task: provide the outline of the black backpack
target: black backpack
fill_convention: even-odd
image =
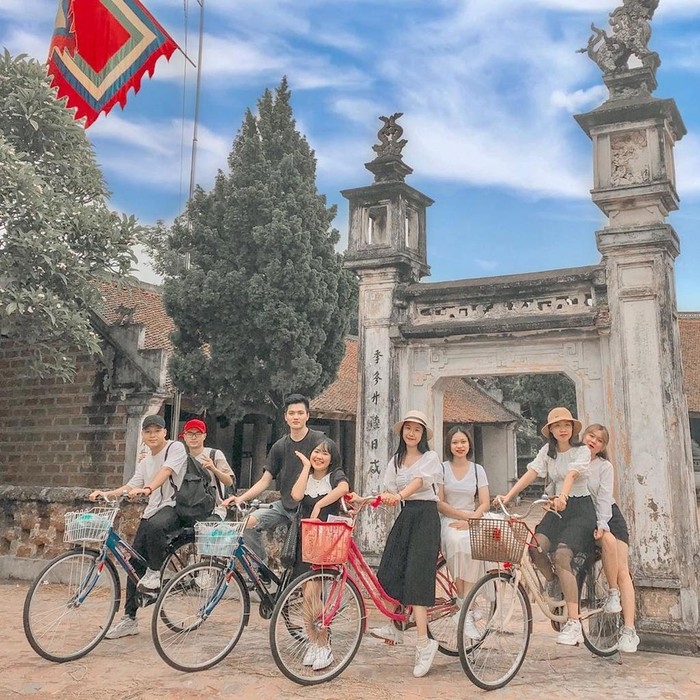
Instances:
[[[197,459],[188,453],[186,472],[179,490],[171,480],[172,485],[175,490],[175,511],[180,519],[193,521],[207,519],[213,512],[216,502],[216,487],[212,482],[210,472],[202,466]]]

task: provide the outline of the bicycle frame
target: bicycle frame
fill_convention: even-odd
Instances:
[[[523,554],[519,562],[507,562],[500,564],[499,568],[509,572],[514,576],[516,585],[522,584],[532,601],[536,603],[544,615],[553,622],[564,623],[569,619],[565,604],[551,599],[540,591],[540,584],[536,568],[529,556],[529,548],[538,547],[536,534],[526,525],[528,533],[528,538],[523,550]],[[513,519],[512,522],[524,522],[519,519]],[[555,612],[561,609],[563,611],[559,613]]]
[[[78,606],[82,604],[92,591],[107,560],[108,553],[111,553],[113,557],[125,572],[135,583],[139,582],[139,577],[129,559],[124,556],[120,550],[121,547],[128,552],[130,558],[135,558],[146,567],[147,561],[125,541],[119,535],[115,529],[111,527],[105,540],[100,549],[96,564],[87,575],[75,597],[74,605]],[[76,546],[75,549],[90,549]]]
[[[352,538],[350,541],[348,559],[346,563],[329,567],[317,565],[312,566],[314,570],[323,570],[334,569],[339,571],[341,575],[333,584],[328,595],[328,601],[324,607],[322,618],[323,627],[328,626],[339,608],[343,589],[348,578],[357,586],[360,591],[365,590],[380,613],[395,622],[401,622],[406,628],[412,621],[412,607],[404,605],[387,594]],[[434,605],[428,609],[428,618],[437,611],[441,612],[453,612],[457,609],[455,605]],[[366,604],[363,597],[362,601],[365,624],[367,619],[366,610]]]

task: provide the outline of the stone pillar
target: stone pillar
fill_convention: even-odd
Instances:
[[[404,182],[405,176],[413,171],[402,160],[400,153],[405,141],[398,140],[403,130],[395,123],[399,115],[383,119],[385,126],[378,134],[381,144],[373,148],[379,156],[365,166],[376,178],[372,185],[341,192],[349,201],[349,235],[346,265],[359,276],[358,405],[357,409],[355,489],[366,496],[381,490],[385,469],[397,443],[390,430],[405,408],[399,395],[398,360],[394,340],[398,335],[397,325],[404,311],[403,306],[397,299],[397,288],[403,284],[417,281],[429,272],[426,250],[426,209],[433,201]],[[382,551],[393,516],[385,510],[368,510],[357,527],[358,544],[372,559]]]
[[[613,441],[613,460],[617,468],[620,506],[631,527],[631,553],[637,597],[638,626],[645,649],[697,651],[698,617],[698,586],[697,555],[699,543],[687,406],[683,392],[673,264],[679,252],[678,235],[664,219],[678,205],[673,158],[673,145],[686,131],[674,101],[653,98],[644,90],[637,90],[644,69],[629,71],[630,83],[625,90],[625,71],[610,78],[611,98],[597,109],[575,117],[594,143],[594,187],[591,197],[608,218],[606,226],[595,234],[606,272],[610,313],[609,347],[611,380],[606,387],[606,401]],[[647,76],[647,85],[656,85],[652,76]]]

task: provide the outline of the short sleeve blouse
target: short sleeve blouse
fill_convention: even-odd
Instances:
[[[405,500],[417,500],[438,501],[437,489],[438,485],[443,483],[443,476],[442,465],[436,451],[427,451],[410,467],[396,467],[394,457],[389,462],[385,470],[384,479],[384,488],[393,493],[397,493],[417,477],[422,479],[422,486]]]
[[[558,452],[555,459],[548,456],[549,445],[544,445],[540,450],[534,460],[528,464],[528,469],[534,470],[539,477],[548,479],[554,490],[554,494],[559,494],[565,478],[569,471],[573,470],[578,472],[579,476],[574,482],[568,495],[576,497],[590,495],[587,484],[590,461],[590,450],[586,447],[573,447],[565,452]]]

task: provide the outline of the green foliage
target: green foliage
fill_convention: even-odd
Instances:
[[[544,439],[540,433],[540,429],[546,422],[547,416],[552,407],[563,406],[569,408],[576,416],[576,396],[574,384],[567,376],[559,374],[529,374],[511,376],[478,378],[478,382],[487,388],[497,388],[502,390],[504,401],[518,402],[523,420],[517,431],[518,454],[525,456],[535,454],[544,443]]]
[[[344,352],[344,343],[352,302],[356,303],[356,279],[342,267],[342,256],[335,251],[339,233],[331,226],[336,212],[316,190],[316,159],[305,138],[295,128],[287,83],[285,78],[273,94],[267,89],[258,103],[258,116],[248,110],[228,156],[228,173],[219,172],[211,192],[197,189],[188,205],[188,213],[178,218],[171,227],[158,226],[149,236],[158,271],[164,275],[164,302],[177,328],[169,371],[176,386],[213,412],[235,418],[248,411],[266,411],[273,416],[287,393],[298,391],[314,396],[334,379]],[[182,262],[189,255],[189,268]]]
[[[129,271],[133,258],[130,247],[137,228],[133,218],[120,217],[109,210],[106,203],[107,191],[91,146],[83,130],[50,87],[44,66],[23,56],[13,58],[6,50],[0,57],[0,334],[17,342],[31,363],[30,374],[37,376],[53,375],[68,381],[74,374],[73,352],[98,353],[99,345],[89,321],[88,309],[100,299],[94,280],[113,272],[122,275]]]

